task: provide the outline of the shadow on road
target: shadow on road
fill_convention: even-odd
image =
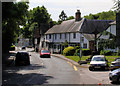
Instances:
[[[47,76],[43,74],[39,74],[33,73],[25,74],[11,73],[8,74],[7,72],[4,72],[2,80],[2,84],[4,84],[1,86],[5,86],[13,84],[16,85],[20,85],[18,86],[22,85],[21,86],[25,84],[35,85],[39,85],[44,84],[49,82],[46,81],[54,77],[50,76]]]
[[[40,85],[46,83],[48,83],[47,80],[53,78],[52,76],[47,76],[43,74],[40,74],[39,69],[45,68],[45,67],[39,64],[32,64],[28,66],[16,66],[8,67],[2,71],[2,81],[3,85],[1,86],[8,86],[12,84],[17,85],[19,84],[19,86],[21,85],[22,86],[21,84],[28,84],[32,85],[30,84]]]
[[[111,82],[111,84],[116,85],[120,85],[120,82]]]

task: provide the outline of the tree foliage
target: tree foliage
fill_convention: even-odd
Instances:
[[[90,14],[86,16],[83,16],[87,19],[92,19],[105,20],[115,20],[116,18],[116,12],[114,11],[110,11],[104,12],[103,10],[103,12],[95,14]]]
[[[114,2],[113,10],[114,9],[116,10],[114,11],[120,12],[120,0],[113,0]]]
[[[11,44],[15,42],[17,38],[15,37],[18,37],[20,33],[21,29],[20,29],[19,25],[25,25],[26,21],[25,16],[26,18],[28,6],[28,3],[24,2],[17,2],[19,3],[13,2],[15,3],[11,2],[2,2],[2,40],[3,52],[8,52],[9,48],[11,45]]]
[[[40,28],[41,26],[41,24],[47,24],[51,21],[53,20],[49,17],[51,16],[48,12],[46,8],[43,6],[39,7],[39,6],[35,8],[34,7],[32,11],[31,9],[28,13],[28,18],[27,16],[28,22],[23,29],[24,29],[23,32],[23,36],[26,38],[32,38],[33,37],[33,33],[35,28]]]

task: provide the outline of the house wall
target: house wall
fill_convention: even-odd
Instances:
[[[116,25],[112,25],[105,31],[107,31],[113,34],[114,35],[116,35]],[[104,39],[108,39],[109,37],[109,35],[101,35],[101,37],[99,38]]]
[[[56,40],[55,38],[55,34],[51,34],[51,39],[49,39],[50,34],[49,36],[48,34],[46,35],[45,36],[45,41],[57,43],[65,42],[67,39],[67,42],[72,43],[80,43],[80,33],[76,33],[76,38],[73,38],[73,34],[75,33],[66,33],[66,39],[65,37],[65,33],[62,33],[61,36],[61,40],[60,38],[60,34],[56,34]],[[84,39],[85,40],[81,42],[81,44],[82,48],[84,44],[87,44],[87,48],[89,48],[89,41],[82,35],[81,35]],[[47,35],[47,40],[46,38]]]
[[[116,25],[112,25],[106,30],[109,32],[115,35],[116,35]]]

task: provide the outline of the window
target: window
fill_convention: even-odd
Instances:
[[[75,40],[76,37],[76,33],[73,33],[73,37]]]
[[[87,43],[84,43],[83,46],[83,48],[87,48]]]
[[[51,39],[51,34],[49,34],[49,39]]]
[[[62,34],[60,34],[60,40],[62,38]]]
[[[84,37],[81,37],[81,42],[84,42]]]

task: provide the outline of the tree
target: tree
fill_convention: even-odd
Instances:
[[[33,33],[35,28],[40,28],[41,26],[41,24],[46,24],[47,26],[49,22],[53,20],[50,18],[50,14],[48,13],[46,8],[44,6],[40,7],[39,6],[35,8],[34,7],[32,11],[31,9],[28,13],[27,20],[28,22],[23,29],[23,36],[26,38],[33,38]]]
[[[67,19],[67,15],[65,14],[64,9],[59,16],[59,18],[58,23],[62,23],[61,22],[66,20]]]
[[[105,12],[104,11],[100,13],[94,14],[90,14],[86,16],[83,16],[87,19],[91,19],[104,20],[115,20],[116,18],[116,12],[114,11],[110,11],[112,10]]]
[[[120,0],[113,0],[114,2],[113,10],[114,9],[116,9],[117,12],[120,12]]]
[[[33,22],[37,22],[38,23],[38,27],[40,27],[40,24],[43,23],[45,24],[50,22],[52,19],[50,19],[50,15],[51,16],[47,11],[47,10],[44,6],[40,7],[38,6],[37,8],[33,8],[33,12],[32,10],[33,14]]]
[[[23,2],[17,2],[19,3],[15,2],[14,3],[12,2],[2,2],[2,16],[3,14],[2,19],[2,46],[3,52],[8,52],[10,47],[12,44],[13,42],[14,44],[17,38],[15,37],[19,36],[20,32],[19,33],[20,29],[19,25],[24,25],[26,24],[26,20],[25,18],[27,14],[28,4],[29,3]]]
[[[74,17],[74,16],[69,16],[66,20],[76,19]]]

